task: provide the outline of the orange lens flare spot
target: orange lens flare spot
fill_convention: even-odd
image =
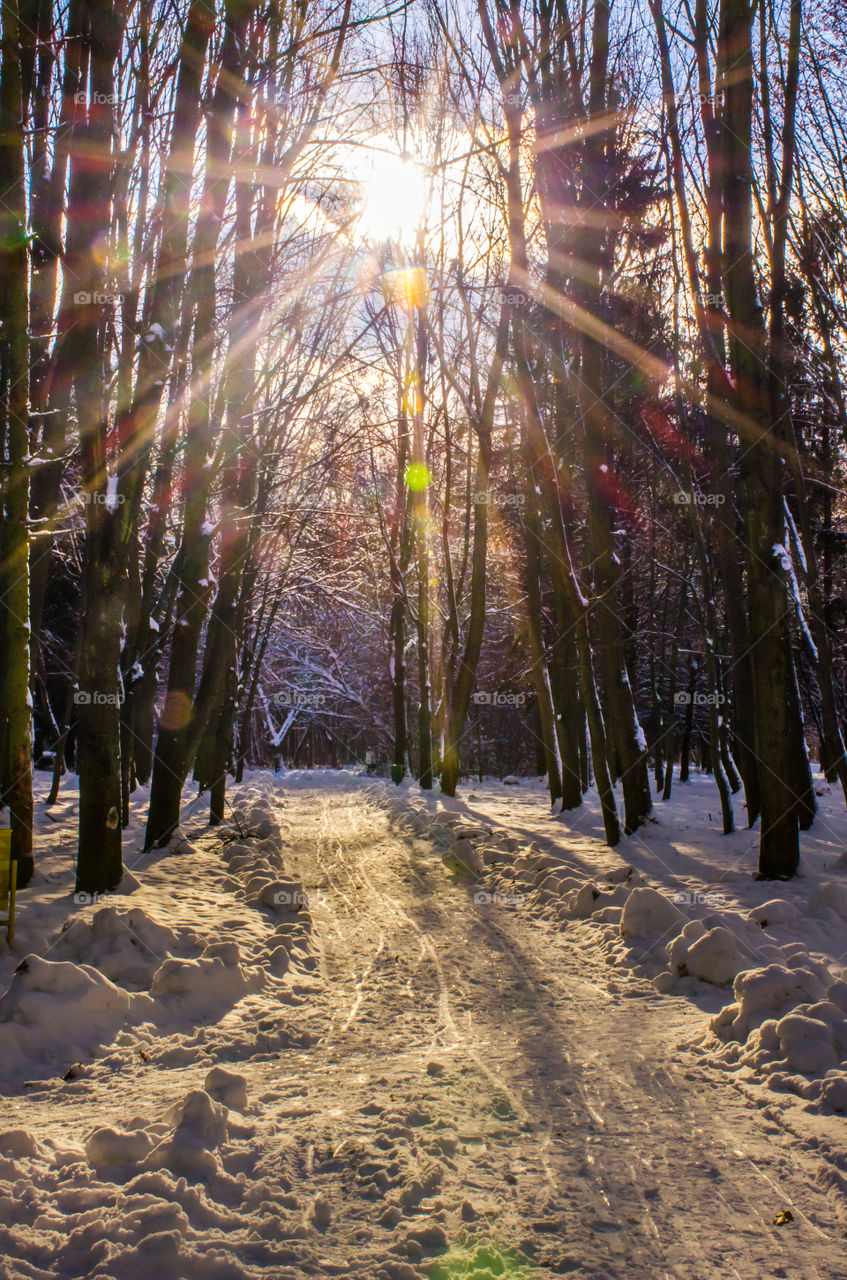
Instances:
[[[421,407],[421,398],[416,388],[412,387],[403,397],[403,410],[404,414],[410,417],[414,417],[419,411]]]
[[[429,296],[429,289],[425,269],[419,267],[398,269],[384,273],[382,280],[382,292],[388,303],[411,309],[425,305]]]
[[[176,692],[167,696],[160,720],[161,726],[168,730],[174,731],[184,728],[188,723],[191,715],[192,705],[191,701],[184,693]]]

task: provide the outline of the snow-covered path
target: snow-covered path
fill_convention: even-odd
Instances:
[[[415,1145],[437,1155],[440,1132],[451,1134],[437,1195],[447,1210],[448,1237],[455,1238],[464,1199],[502,1247],[520,1249],[550,1274],[699,1277],[793,1275],[824,1278],[846,1275],[841,1231],[814,1175],[752,1110],[695,1067],[683,1071],[668,1059],[679,1032],[668,1003],[644,985],[621,997],[607,994],[605,972],[587,970],[584,950],[572,948],[563,929],[474,901],[472,889],[448,884],[427,843],[398,840],[357,794],[345,798],[297,792],[287,810],[306,876],[316,866],[321,885],[317,915],[329,992],[336,1004],[328,1042],[311,1069],[311,1089],[337,1108],[341,1079],[351,1076],[372,1104],[374,1120],[347,1141],[366,1150],[389,1116],[411,1128]],[[790,1203],[796,1220],[787,1228],[774,1228],[773,1217]],[[351,1118],[340,1114],[330,1141],[343,1141]],[[324,808],[319,830],[313,828],[315,805]]]
[[[608,970],[554,922],[474,899],[473,888],[447,879],[433,843],[403,831],[359,784],[283,787],[278,802],[283,864],[309,892],[320,982],[301,977],[284,1012],[302,1043],[250,1040],[256,1003],[237,1002],[200,1049],[160,1055],[153,1075],[136,1062],[121,1073],[96,1072],[84,1092],[53,1083],[15,1105],[14,1122],[36,1134],[61,1131],[69,1148],[96,1123],[127,1127],[127,1116],[159,1118],[189,1090],[199,1088],[213,1061],[246,1077],[249,1104],[218,1149],[219,1173],[198,1184],[170,1169],[93,1168],[68,1156],[58,1173],[43,1162],[0,1157],[0,1179],[19,1171],[18,1195],[4,1200],[3,1278],[97,1276],[108,1280],[332,1276],[392,1280],[554,1276],[623,1280],[790,1277],[825,1280],[847,1277],[841,1206],[815,1155],[792,1146],[785,1133],[702,1066],[673,1052],[697,1017],[638,979],[609,991]],[[227,925],[262,916],[232,893]],[[778,1228],[773,1217],[789,1207],[794,1220]]]

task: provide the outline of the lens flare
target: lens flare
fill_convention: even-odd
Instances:
[[[406,486],[413,492],[422,492],[427,489],[431,481],[431,474],[429,469],[425,463],[419,462],[408,464],[404,475]]]

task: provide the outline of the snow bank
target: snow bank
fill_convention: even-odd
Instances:
[[[150,994],[160,1000],[179,996],[184,1002],[207,1007],[236,1000],[250,988],[248,976],[239,964],[227,964],[217,955],[186,960],[171,957],[163,961],[152,977]]]
[[[94,968],[113,982],[126,988],[141,990],[149,988],[152,976],[165,956],[193,942],[193,936],[180,938],[174,931],[158,923],[145,911],[138,906],[126,911],[104,906],[89,916],[79,914],[64,926],[57,941],[51,949],[51,955],[60,960],[68,960]]]
[[[644,887],[632,890],[625,903],[620,924],[620,932],[623,939],[643,939],[655,934],[666,933],[680,929],[686,922],[686,918],[676,905],[666,896],[656,890]]]
[[[815,886],[809,896],[808,910],[810,915],[831,920],[837,918],[842,924],[847,922],[847,884],[835,881],[826,881]]]
[[[482,855],[469,838],[462,837],[453,841],[449,848],[442,856],[442,862],[452,873],[468,875],[477,875],[482,873],[486,867]]]
[[[111,1042],[120,1027],[149,1011],[151,1003],[148,997],[131,994],[115,984],[94,968],[65,961],[50,961],[30,954],[17,967],[9,990],[0,1000],[0,1053],[5,1065],[12,1063],[36,1071],[38,1063],[71,1062],[74,1058],[90,1055]]]
[[[817,976],[805,969],[791,969],[778,965],[770,965],[763,968],[746,970],[736,977],[733,987],[736,1002],[725,1007],[711,1020],[710,1027],[720,1039],[744,1042],[752,1030],[767,1019],[781,1016],[804,1000],[816,1000],[822,993],[820,981]]]
[[[685,962],[688,973],[694,978],[719,986],[728,985],[736,978],[744,963],[740,955],[736,938],[729,929],[718,927],[709,930],[692,942],[688,948]]]

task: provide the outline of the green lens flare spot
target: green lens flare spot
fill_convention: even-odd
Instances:
[[[539,1273],[511,1250],[488,1240],[461,1247],[456,1247],[424,1267],[429,1280],[529,1280]]]
[[[431,479],[431,474],[429,469],[425,463],[418,462],[410,464],[406,469],[404,478],[407,487],[414,492],[422,492],[429,486]]]

